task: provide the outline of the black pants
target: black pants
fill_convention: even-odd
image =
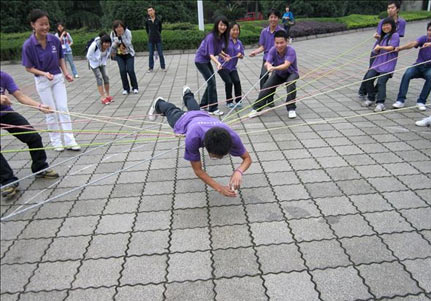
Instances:
[[[295,73],[291,73],[284,77],[280,76],[274,72],[272,74],[265,83],[262,89],[263,89],[259,94],[258,98],[258,102],[253,105],[253,109],[259,111],[262,106],[273,101],[273,96],[275,91],[277,87],[273,87],[283,83],[287,82],[286,91],[287,93],[286,102],[293,101],[296,97],[296,82],[293,82],[299,78],[299,75]],[[296,109],[296,104],[294,102],[287,105],[286,107],[288,111]],[[270,87],[273,88],[266,89]]]
[[[138,85],[136,75],[134,69],[134,56],[130,55],[131,54],[127,54],[125,55],[116,55],[116,60],[118,64],[120,72],[120,74],[122,82],[123,89],[130,93],[130,88],[128,79],[128,75],[130,78],[130,82],[133,90],[134,89],[138,89]]]
[[[239,102],[241,99],[241,85],[239,77],[237,70],[230,71],[226,69],[222,69],[218,71],[218,72],[225,84],[225,90],[227,101],[227,103],[233,103],[232,93],[232,89],[234,86],[235,94],[235,102]]]
[[[377,103],[384,103],[386,98],[386,86],[387,82],[392,76],[392,74],[387,74],[378,78],[377,79],[377,83],[375,86],[374,83],[376,79],[369,80],[365,82],[364,81],[367,93],[367,96],[368,100],[372,101],[376,101],[376,96],[377,94]],[[373,69],[370,69],[366,74],[364,78],[365,80],[377,76],[381,75],[384,73],[380,73]]]
[[[164,100],[159,100],[156,104],[155,109],[158,114],[163,114],[167,118],[169,125],[173,128],[179,119],[185,112],[173,104],[169,103]],[[190,93],[185,94],[183,98],[184,105],[186,106],[188,111],[199,111],[200,107],[194,97],[193,93],[189,92]]]
[[[362,95],[367,95],[366,85],[367,84],[363,81],[360,86],[359,90],[359,94]],[[376,58],[376,54],[373,52],[371,52],[370,57],[369,63],[369,67],[370,69],[373,63]],[[363,79],[364,81],[365,79],[365,75]]]
[[[19,126],[26,126],[26,129],[15,127],[17,128],[5,128],[10,133],[18,133],[30,131],[34,131],[34,128],[30,126],[28,121],[21,115],[16,112],[9,113],[5,113],[0,116],[0,123],[5,124]],[[17,180],[11,168],[6,160],[0,152],[0,181],[1,185],[5,185],[12,182]],[[48,167],[46,160],[47,159],[46,154],[44,150],[36,150],[34,151],[30,151],[32,162],[31,168],[33,173],[37,172]],[[16,137],[22,142],[27,144],[29,148],[43,148],[42,140],[41,136],[37,133],[26,134],[16,135]]]
[[[262,89],[265,83],[268,79],[269,77],[269,73],[267,73],[267,68],[266,70],[265,65],[266,61],[264,59],[263,61],[259,78],[260,80],[260,89]]]
[[[214,74],[214,70],[212,66],[211,62],[205,63],[199,63],[195,62],[196,67],[203,76],[207,84],[205,91],[201,99],[200,107],[203,107],[209,105],[208,109],[211,113],[218,109],[218,102],[216,86],[216,81],[215,76],[211,76]],[[208,79],[211,77],[210,81]]]

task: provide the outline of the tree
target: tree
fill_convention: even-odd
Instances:
[[[101,23],[102,9],[99,1],[91,0],[93,1],[80,1],[64,0],[60,2],[60,6],[63,11],[65,15],[65,19],[62,21],[66,23],[68,28],[79,28],[86,27],[92,29],[98,29],[101,27]]]

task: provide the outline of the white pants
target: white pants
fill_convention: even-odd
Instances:
[[[42,103],[49,106],[54,110],[68,113],[67,98],[67,94],[63,76],[62,74],[57,74],[52,81],[43,76],[35,77],[36,89],[40,97]],[[51,114],[46,114],[47,129],[55,131],[49,133],[51,144],[55,147],[59,147],[63,146],[62,139],[62,133],[57,131],[61,130],[71,131],[63,134],[64,140],[64,146],[72,146],[77,144],[72,132],[72,123],[69,114],[57,113],[53,113]]]

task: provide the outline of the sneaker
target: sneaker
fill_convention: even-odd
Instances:
[[[358,96],[360,100],[365,101],[366,99],[366,95],[364,94],[358,93]]]
[[[236,106],[232,103],[227,103],[226,106],[227,108],[231,109],[235,107]]]
[[[59,177],[59,174],[57,173],[53,170],[49,169],[35,175],[36,179],[37,178],[54,179]]]
[[[363,105],[361,106],[368,107],[374,104],[374,102],[369,100],[367,100],[362,104]]]
[[[208,112],[208,107],[206,106],[202,107],[199,108],[201,109],[199,110],[204,111]]]
[[[67,150],[76,151],[80,151],[81,149],[81,148],[78,144],[74,144],[76,145],[68,146],[66,148]]]
[[[224,114],[224,112],[223,112],[218,109],[217,110],[210,112],[209,113],[209,114],[217,116],[220,116]]]
[[[425,127],[430,127],[431,125],[431,116],[429,117],[428,117],[416,122],[416,126]]]
[[[163,73],[164,72],[167,72],[167,68],[162,68]]]
[[[102,100],[101,101],[102,104],[105,105],[110,104],[111,101],[107,98],[109,97],[107,97]]]
[[[16,195],[18,191],[18,187],[19,183],[16,183],[12,185],[1,189],[1,196],[8,199],[11,198]]]
[[[133,89],[133,93],[136,94],[140,93],[139,92],[138,89]]]
[[[147,73],[149,73],[153,72],[153,69],[151,68],[150,67],[147,71]]]
[[[383,103],[378,103],[375,108],[374,111],[375,112],[381,112],[385,110],[385,107]]]
[[[127,90],[123,90],[122,93],[122,95],[128,95],[129,92]]]
[[[162,100],[162,97],[159,97],[155,99],[152,104],[148,113],[148,117],[150,121],[154,121],[157,117],[158,116],[153,114],[155,113],[155,109],[156,103],[160,100]]]
[[[397,101],[391,106],[396,109],[403,108],[405,105],[405,103],[400,101]]]
[[[421,103],[417,103],[417,108],[421,111],[426,111],[426,108],[425,104]]]
[[[271,108],[275,107],[275,101],[272,101],[268,103],[268,106]]]
[[[75,78],[79,78],[79,75],[77,74],[73,77]]]
[[[242,102],[238,102],[236,105],[236,108],[241,109],[243,107]]]
[[[182,96],[184,97],[186,94],[191,93],[191,91],[190,87],[186,86],[183,86],[183,92]]]
[[[289,111],[288,112],[288,118],[293,119],[297,117],[296,111],[292,110],[291,110]]]
[[[257,110],[253,110],[246,116],[249,118],[254,118],[258,116],[258,112]]]
[[[64,151],[64,147],[62,146],[56,146],[58,147],[54,147],[54,150],[58,152],[63,152]]]

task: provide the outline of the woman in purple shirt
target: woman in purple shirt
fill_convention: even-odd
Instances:
[[[22,49],[22,64],[27,71],[35,75],[36,89],[43,104],[47,105],[58,112],[58,121],[55,113],[45,115],[48,128],[51,132],[49,134],[51,142],[56,151],[63,151],[65,147],[70,150],[78,151],[82,148],[76,143],[72,130],[72,126],[71,119],[68,113],[67,98],[66,88],[64,82],[63,73],[68,82],[73,82],[73,77],[68,73],[65,61],[60,40],[56,37],[48,33],[50,26],[47,12],[37,9],[33,9],[30,14],[31,26],[35,32],[25,42]],[[62,135],[61,130],[64,131]]]
[[[204,78],[207,83],[207,86],[201,100],[200,107],[204,107],[209,105],[208,109],[209,113],[218,116],[224,113],[218,109],[218,103],[216,87],[216,81],[213,68],[211,62],[212,60],[216,65],[218,70],[222,70],[222,64],[217,60],[216,56],[221,56],[227,61],[229,58],[224,51],[229,41],[229,26],[227,18],[223,16],[216,18],[212,32],[207,35],[200,45],[195,55],[195,65]]]
[[[232,88],[234,85],[235,93],[235,102],[237,103],[241,101],[241,85],[239,77],[236,66],[238,62],[238,58],[242,59],[244,56],[244,48],[241,42],[238,38],[240,33],[240,25],[234,22],[230,25],[230,38],[229,43],[227,49],[227,54],[232,58],[227,62],[220,57],[218,59],[220,63],[224,64],[222,69],[218,71],[219,74],[225,84],[225,90],[227,101],[227,107],[232,108],[235,106],[233,102],[232,93]],[[241,107],[240,102],[236,107]]]
[[[364,78],[368,100],[364,101],[364,106],[371,106],[376,99],[376,91],[377,93],[377,104],[374,110],[375,112],[379,112],[385,110],[384,104],[386,97],[386,84],[390,77],[391,78],[397,62],[398,52],[394,51],[397,46],[398,48],[400,40],[397,32],[396,34],[396,24],[392,18],[386,18],[382,23],[382,28],[379,40],[373,51],[378,55],[374,61],[371,67],[367,72]],[[377,85],[374,86],[375,76],[380,76],[377,80]]]

